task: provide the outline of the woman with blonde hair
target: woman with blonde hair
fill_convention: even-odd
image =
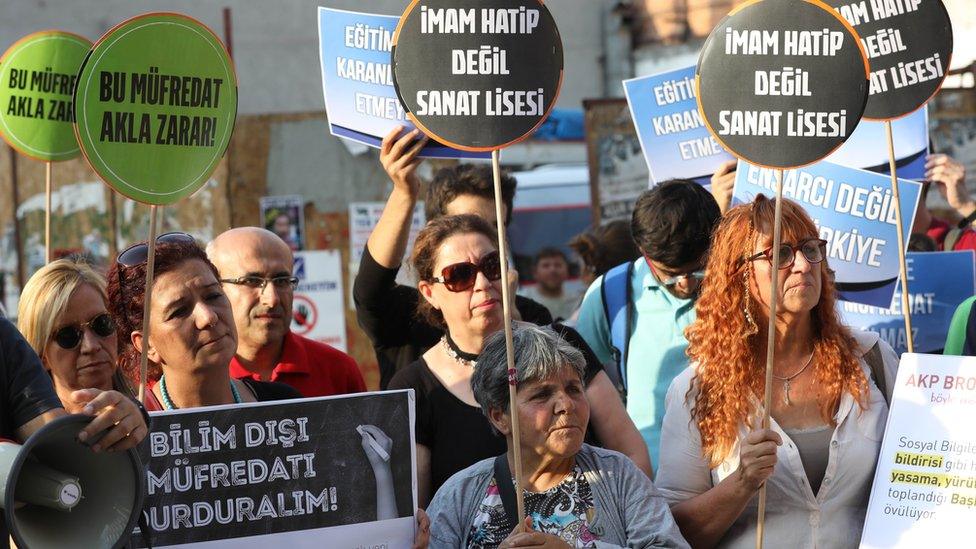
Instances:
[[[692,365],[673,381],[667,396],[661,446],[661,465],[655,482],[669,500],[676,520],[692,547],[753,547],[756,535],[758,490],[765,482],[767,493],[765,537],[781,547],[854,547],[859,539],[883,432],[898,359],[892,349],[874,333],[856,331],[841,324],[836,311],[835,289],[826,259],[827,242],[819,238],[817,226],[797,204],[784,200],[779,269],[770,429],[760,429],[771,287],[774,202],[759,195],[753,203],[739,206],[726,213],[715,232],[696,309],[697,319],[687,330]]]
[[[105,279],[84,261],[67,258],[54,261],[37,271],[25,285],[19,301],[17,327],[39,358],[44,368],[50,375],[58,398],[69,413],[107,413],[115,428],[98,443],[102,447],[111,447],[113,443],[119,443],[113,450],[132,445],[148,433],[146,416],[136,402],[130,387],[116,365],[117,349],[116,327],[106,308],[107,299]],[[97,394],[97,402],[91,399]]]

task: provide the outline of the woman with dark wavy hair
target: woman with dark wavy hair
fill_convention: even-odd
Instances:
[[[774,202],[759,194],[755,202],[730,209],[716,229],[696,310],[697,319],[687,330],[692,365],[673,382],[667,396],[657,485],[671,502],[673,515],[693,547],[754,547],[759,487],[765,482],[769,504],[766,509],[765,536],[779,547],[854,547],[859,539],[887,414],[887,395],[878,387],[892,388],[898,359],[892,349],[874,333],[853,330],[841,324],[836,311],[835,289],[826,259],[826,241],[819,239],[817,226],[797,204],[784,200],[779,269],[770,430],[761,428],[771,273]]]

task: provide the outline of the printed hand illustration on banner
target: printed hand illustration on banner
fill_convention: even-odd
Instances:
[[[390,465],[390,454],[393,444],[391,439],[380,429],[372,425],[359,425],[356,430],[362,438],[362,447],[372,467],[376,484],[376,495],[377,515],[376,520],[384,520],[397,518],[396,502],[392,471]]]

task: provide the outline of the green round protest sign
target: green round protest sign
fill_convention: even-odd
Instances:
[[[74,119],[73,96],[78,70],[93,44],[89,39],[66,32],[49,30],[30,34],[15,42],[0,58],[0,136],[16,150],[30,157],[45,161],[63,161],[76,157],[80,151],[72,126]]]
[[[105,182],[121,194],[143,203],[161,205],[172,204],[196,191],[209,178],[228,146],[235,122],[237,107],[236,77],[232,61],[219,38],[205,25],[187,16],[171,13],[150,13],[127,20],[109,31],[95,43],[79,74],[75,98],[77,109],[76,134],[85,157]]]

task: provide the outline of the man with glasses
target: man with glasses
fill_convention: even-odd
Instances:
[[[627,410],[645,440],[653,462],[657,463],[661,421],[664,413],[664,400],[671,380],[687,366],[685,329],[694,319],[694,303],[701,280],[712,233],[721,215],[715,199],[705,188],[691,181],[673,179],[644,192],[637,200],[631,222],[631,231],[642,256],[636,260],[615,267],[594,281],[587,291],[580,309],[577,329],[599,358],[606,364],[625,399]]]
[[[232,305],[238,337],[238,349],[230,364],[231,376],[238,379],[248,377],[261,381],[275,381],[289,384],[306,397],[312,397],[361,392],[367,389],[356,362],[348,355],[328,345],[294,334],[290,330],[294,292],[299,280],[292,274],[294,259],[290,247],[273,232],[258,227],[242,227],[229,230],[216,237],[207,247],[207,254],[219,271],[224,290]],[[330,313],[342,315],[342,310]]]

